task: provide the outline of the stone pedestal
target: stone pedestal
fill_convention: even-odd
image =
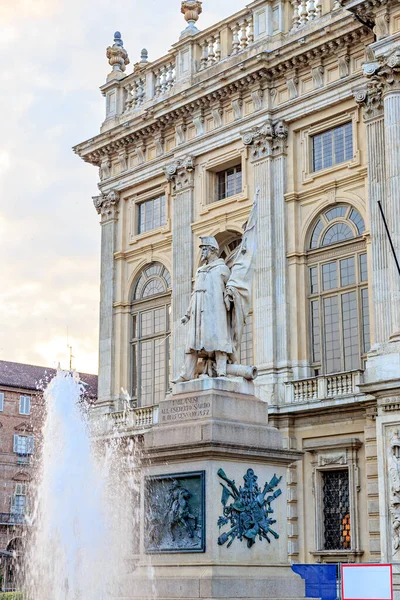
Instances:
[[[278,430],[268,425],[267,404],[254,397],[253,384],[240,379],[214,378],[176,384],[173,394],[159,405],[159,423],[144,436],[143,475],[141,513],[146,516],[142,519],[140,560],[132,576],[129,595],[136,598],[261,598],[304,598],[304,581],[291,570],[288,560],[287,539],[287,505],[286,474],[288,465],[301,458],[301,453],[283,449],[282,436]],[[253,542],[247,537],[238,538],[229,534],[236,525],[226,518],[221,522],[220,517],[229,516],[225,508],[236,502],[230,484],[234,485],[242,498],[243,489],[258,485],[265,498],[270,498],[269,507],[274,510],[266,516],[273,519],[266,539],[257,534]],[[169,530],[172,499],[186,497],[193,537],[181,523]],[[235,505],[244,520],[243,503]],[[191,493],[180,495],[183,489]],[[153,580],[147,580],[150,572]]]

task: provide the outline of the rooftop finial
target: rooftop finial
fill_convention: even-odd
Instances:
[[[199,0],[183,0],[181,4],[181,11],[184,15],[185,20],[187,21],[188,25],[181,35],[181,38],[189,35],[193,35],[199,32],[199,31],[195,25],[199,17],[202,12],[202,2]]]
[[[108,46],[106,53],[109,63],[112,67],[112,71],[111,76],[118,77],[126,70],[126,65],[128,65],[130,61],[127,52],[123,46],[123,41],[121,37],[121,33],[117,31],[114,35],[114,41],[113,46]]]

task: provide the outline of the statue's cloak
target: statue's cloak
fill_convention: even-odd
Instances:
[[[230,328],[230,319],[224,303],[224,296],[226,285],[231,273],[223,259],[217,259],[211,263],[203,265],[197,270],[195,284],[187,314],[190,318],[188,325],[188,332],[186,352],[211,352],[219,351],[229,354],[233,352],[232,336]]]

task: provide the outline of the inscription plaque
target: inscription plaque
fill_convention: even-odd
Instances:
[[[145,549],[147,553],[172,552],[205,552],[205,471],[174,474],[147,477],[145,481],[145,510],[146,520],[144,533],[145,537]]]
[[[165,402],[165,405],[161,404],[159,408],[159,423],[172,422],[189,420],[211,416],[211,401],[196,397],[189,397],[187,398],[180,398],[168,401]]]

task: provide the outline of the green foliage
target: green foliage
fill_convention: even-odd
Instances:
[[[24,594],[21,592],[0,592],[0,600],[24,600]]]

